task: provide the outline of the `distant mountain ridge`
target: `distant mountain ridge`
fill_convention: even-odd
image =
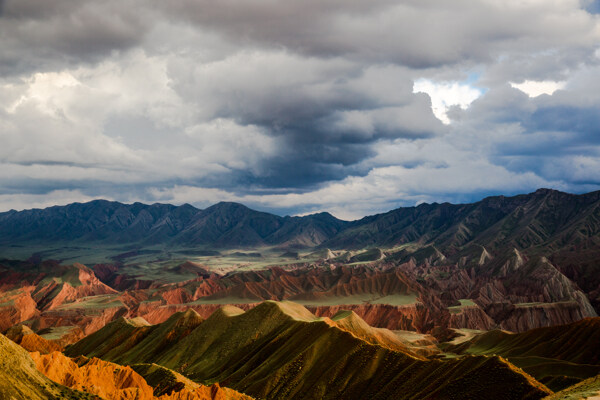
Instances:
[[[150,205],[135,203],[130,205],[102,200],[38,209],[0,213],[0,245],[55,242],[125,244],[181,246],[210,246],[216,248],[255,247],[274,245],[355,249],[374,247],[391,247],[408,243],[431,244],[450,255],[471,244],[485,246],[488,250],[508,248],[526,249],[540,246],[554,251],[566,248],[581,249],[600,248],[600,191],[579,195],[570,194],[548,189],[540,189],[533,193],[511,197],[495,196],[470,204],[433,203],[401,208],[350,222],[339,220],[327,212],[300,217],[283,217],[253,210],[239,203],[222,202],[202,210],[187,204],[176,206],[158,203]]]
[[[349,223],[342,232],[327,243],[330,248],[354,248],[358,243],[362,247],[376,246],[389,247],[404,243],[414,242],[429,243],[446,250],[446,254],[472,243],[492,248],[516,248],[520,250],[540,245],[549,246],[555,249],[571,243],[588,248],[600,245],[600,191],[580,195],[576,195],[548,189],[540,189],[533,193],[511,197],[499,196],[489,197],[475,203],[465,204],[436,203],[430,204],[425,203],[415,207],[400,208],[389,212],[368,217]]]
[[[136,203],[130,205],[102,200],[95,200],[87,203],[77,203],[40,209],[0,213],[0,244],[10,244],[36,242],[65,242],[84,243],[89,242],[113,244],[138,244],[143,245],[162,244],[190,246],[207,245],[221,248],[242,247],[254,247],[270,245],[295,245],[311,247],[318,245],[336,234],[347,224],[327,213],[323,213],[300,217],[282,217],[267,213],[256,211],[237,203],[221,202],[202,211],[188,204],[177,206],[156,203],[151,205]]]

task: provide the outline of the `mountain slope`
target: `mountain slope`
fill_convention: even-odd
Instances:
[[[303,246],[327,248],[368,249],[334,259],[329,264],[365,262],[402,269],[444,303],[442,308],[455,307],[463,300],[473,300],[475,305],[452,310],[458,315],[451,316],[453,327],[486,328],[497,326],[507,330],[523,331],[534,327],[565,323],[597,314],[600,309],[600,191],[576,196],[544,188],[533,193],[511,197],[490,197],[473,204],[427,204],[399,209],[353,222],[343,222],[326,213],[300,217],[281,217],[252,210],[237,203],[220,203],[201,211],[187,205],[178,207],[157,204],[149,206],[137,203],[130,205],[101,201],[44,209],[0,214],[0,250],[20,246],[27,252],[33,246],[90,246],[87,251],[94,252],[94,245],[118,242],[122,247],[112,247],[106,251],[119,253],[112,257],[118,264],[125,261],[122,255],[157,252],[166,258],[184,257],[179,251],[184,248],[192,252],[213,251],[219,247]],[[193,302],[202,297],[208,302],[248,303],[267,299],[324,300],[332,286],[310,289],[307,281],[300,290],[291,287],[299,282],[279,282],[259,277],[224,287],[227,278],[217,283],[220,292],[211,288],[194,288],[205,292],[189,292],[183,288],[166,300],[168,304]],[[20,280],[11,279],[12,288],[3,285],[1,305],[4,310],[0,328],[6,329],[19,322],[39,317],[37,313],[56,308],[64,312],[64,304],[82,297],[84,291],[68,282],[53,281],[44,289],[10,292]],[[137,276],[115,276],[111,283],[115,288],[124,289],[129,281],[134,285],[153,285],[143,276],[145,265],[132,269]],[[111,319],[130,311],[117,299],[106,298],[103,307],[105,317]],[[94,295],[111,292],[100,285],[92,285]],[[421,330],[432,328],[428,325],[402,324]],[[143,249],[148,244],[159,245],[162,250]],[[63,312],[55,315],[54,321],[66,316]],[[64,234],[62,244],[52,243]],[[190,271],[186,279],[196,278],[196,274]],[[0,267],[12,275],[15,269]],[[278,262],[265,258],[264,262]]]
[[[192,308],[205,319],[222,304],[234,304],[246,310],[265,300],[289,300],[305,305],[316,315],[332,317],[340,310],[350,310],[375,327],[408,330],[429,333],[435,328],[502,329],[519,332],[538,327],[562,324],[597,315],[584,293],[545,257],[529,257],[515,250],[507,255],[492,255],[480,247],[464,260],[465,265],[450,265],[436,248],[429,246],[412,253],[397,252],[375,263],[356,265],[342,265],[324,259],[307,266],[270,267],[219,275],[192,263],[169,265],[170,270],[191,271],[193,279],[166,283],[142,276],[143,287],[137,280],[125,281],[118,266],[109,266],[116,274],[111,278],[102,264],[92,270],[81,265],[63,266],[56,262],[32,263],[14,263],[0,265],[0,328],[7,329],[16,324],[24,322],[44,337],[47,328],[58,328],[60,333],[54,340],[66,335],[63,345],[71,343],[121,317],[142,317],[152,324],[163,322],[176,312]],[[94,270],[108,283],[122,292],[117,293],[111,288],[99,283]]]
[[[265,238],[266,242],[270,244],[291,245],[297,245],[309,247],[314,247],[333,237],[347,225],[347,222],[338,219],[328,213],[324,212],[317,214],[310,215],[303,217],[285,217],[280,228]]]
[[[94,394],[106,399],[130,399],[153,400],[153,390],[142,377],[130,368],[111,363],[95,358],[89,359],[82,357],[77,360],[73,360],[58,352],[42,355],[35,353],[31,354],[39,371],[53,381],[77,390]]]
[[[247,312],[228,306],[217,311],[185,337],[155,356],[155,363],[180,372],[197,382],[210,383],[216,381],[257,398],[274,399],[348,399],[363,398],[378,399],[475,398],[529,399],[538,399],[550,393],[545,387],[498,357],[471,356],[447,361],[429,361],[365,341],[361,337],[371,337],[377,344],[377,340],[355,315],[345,315],[350,319],[342,324],[343,315],[339,315],[336,320],[317,318],[302,306],[287,302],[265,302]],[[119,355],[113,354],[122,364],[136,364],[145,356],[133,348]],[[89,348],[86,338],[66,351],[73,356],[77,354],[77,349]]]
[[[0,331],[4,331],[14,325],[26,321],[36,330],[53,327],[59,322],[59,326],[80,325],[84,333],[88,333],[103,326],[107,321],[128,311],[126,305],[118,299],[119,293],[99,280],[91,269],[81,264],[61,265],[55,261],[46,261],[38,263],[8,261],[0,264]]]
[[[588,399],[592,400],[600,398],[600,375],[596,375],[568,388],[558,392],[545,398],[545,400],[581,400]]]
[[[483,354],[496,354],[508,357],[517,357],[532,356],[558,359],[575,363],[600,365],[600,322],[600,317],[588,318],[566,325],[534,329],[526,332],[514,334],[496,330],[484,333],[460,345],[452,350],[462,353]]]
[[[545,257],[562,273],[577,284],[588,295],[589,300],[596,310],[600,310],[600,191],[579,195],[575,195],[547,189],[541,189],[533,193],[511,197],[498,196],[487,198],[472,204],[422,204],[416,207],[402,208],[385,213],[368,217],[350,223],[338,234],[319,246],[335,249],[360,249],[370,247],[393,247],[403,245],[410,245],[393,257],[407,261],[411,258],[416,258],[417,264],[427,261],[431,264],[430,254],[419,260],[419,253],[426,249],[432,249],[443,256],[434,262],[441,264],[468,267],[482,265],[481,270],[489,270],[494,264],[493,258],[500,257],[495,263],[502,262],[515,250],[527,257]],[[461,265],[465,258],[473,258],[473,250],[480,253],[479,262],[472,265]]]
[[[514,334],[496,330],[490,331],[479,335],[470,340],[455,346],[450,346],[445,350],[461,354],[498,355],[506,358],[555,390],[559,390],[600,373],[600,317],[584,319],[570,324],[536,329],[521,333]]]
[[[99,331],[95,332],[66,349],[65,354],[70,356],[85,355],[89,357],[97,357],[116,362],[122,362],[129,359],[134,359],[139,363],[151,363],[164,351],[192,332],[203,320],[194,310],[188,310],[184,312],[178,312],[174,314],[165,322],[151,326],[141,318],[130,319],[120,318],[109,323]]]
[[[97,200],[87,203],[75,203],[65,206],[57,206],[44,209],[36,209],[17,212],[11,211],[0,214],[0,241],[10,240],[14,242],[41,241],[98,241],[107,240],[112,243],[118,243],[124,240],[131,241],[138,241],[168,219],[174,228],[183,224],[183,220],[190,217],[190,212],[197,211],[186,206],[181,206],[190,211],[177,215],[170,215],[178,208],[172,205],[156,204],[150,206],[139,203],[129,205],[101,200]],[[168,238],[168,233],[160,239]]]
[[[218,383],[208,386],[198,384],[186,378],[182,375],[176,372],[160,366],[156,364],[136,364],[131,366],[139,374],[154,388],[154,395],[161,400],[252,400],[251,397],[225,387],[221,387]]]

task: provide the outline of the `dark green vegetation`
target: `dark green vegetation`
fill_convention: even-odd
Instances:
[[[73,390],[53,382],[37,370],[33,361],[26,350],[0,334],[0,400],[11,400],[15,399],[40,400],[61,398],[62,399],[99,399],[95,396]]]
[[[469,356],[447,361],[427,360],[363,341],[350,332],[340,328],[331,320],[317,318],[303,307],[293,303],[266,302],[246,312],[228,305],[216,312],[181,339],[164,346],[157,352],[147,353],[148,343],[162,343],[171,330],[120,321],[110,324],[67,349],[68,356],[95,355],[107,360],[123,364],[155,363],[179,372],[197,382],[208,383],[218,382],[258,398],[275,399],[412,399],[437,398],[539,399],[550,393],[547,389],[499,357]],[[178,314],[165,324],[178,327],[177,321],[199,321],[192,313]],[[98,350],[97,343],[106,340],[112,344]]]
[[[600,317],[583,319],[571,324],[551,327],[534,329],[526,332],[515,334],[494,330],[479,335],[464,343],[446,348],[446,350],[460,354],[499,355],[506,358],[554,390],[560,390],[575,383],[594,376],[600,374]]]

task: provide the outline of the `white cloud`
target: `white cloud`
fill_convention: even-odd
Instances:
[[[36,101],[39,105],[41,110],[48,114],[52,114],[56,112],[56,108],[52,106],[52,101],[58,91],[81,84],[69,72],[50,72],[48,73],[36,73],[27,80],[28,88],[26,93],[22,95],[19,99],[12,104],[5,108],[8,113],[14,113],[19,106],[29,101]]]
[[[232,169],[251,171],[255,173],[260,173],[258,165],[264,158],[274,155],[277,151],[278,139],[267,135],[260,127],[252,125],[241,126],[230,119],[218,118],[208,122],[185,128],[185,132],[192,140],[197,150],[189,154],[185,162],[191,169],[203,163],[210,163],[219,164]]]
[[[482,94],[482,90],[474,87],[468,84],[457,82],[435,82],[424,78],[414,81],[413,93],[425,93],[429,95],[431,99],[431,105],[434,115],[445,124],[450,124],[451,121],[448,116],[447,112],[451,106],[458,106],[465,109]]]
[[[535,97],[539,96],[543,94],[551,95],[557,90],[563,89],[567,83],[564,81],[538,81],[526,80],[525,82],[519,83],[510,82],[511,86],[518,89],[526,94],[530,97]]]

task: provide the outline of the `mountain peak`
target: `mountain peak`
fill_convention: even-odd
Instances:
[[[258,305],[249,312],[263,315],[273,315],[273,314],[296,320],[309,322],[317,320],[318,318],[302,305],[293,302],[285,301],[279,301],[267,300]]]
[[[119,329],[123,327],[130,327],[135,328],[147,326],[151,325],[142,317],[137,317],[130,319],[122,316],[106,324],[105,327],[109,327],[112,329]]]
[[[564,197],[562,196],[568,197],[572,197],[573,195],[558,190],[547,188],[540,188],[530,195],[530,196],[535,197],[551,198]]]
[[[250,208],[240,203],[234,202],[221,201],[207,208],[206,210],[215,209],[226,209],[224,210],[233,209],[238,209],[251,210]]]
[[[564,193],[557,190],[549,188],[539,188],[533,193],[540,194],[558,193]]]
[[[194,327],[198,325],[204,321],[204,320],[196,311],[189,307],[186,311],[178,312],[172,315],[168,320],[171,324],[178,326],[185,326]]]
[[[244,310],[238,307],[231,305],[224,305],[221,307],[212,314],[209,318],[223,317],[227,317],[228,318],[233,317],[244,314]]]
[[[151,324],[146,321],[143,317],[134,317],[136,318],[128,319],[127,322],[128,324],[134,327],[141,327],[150,326]]]

